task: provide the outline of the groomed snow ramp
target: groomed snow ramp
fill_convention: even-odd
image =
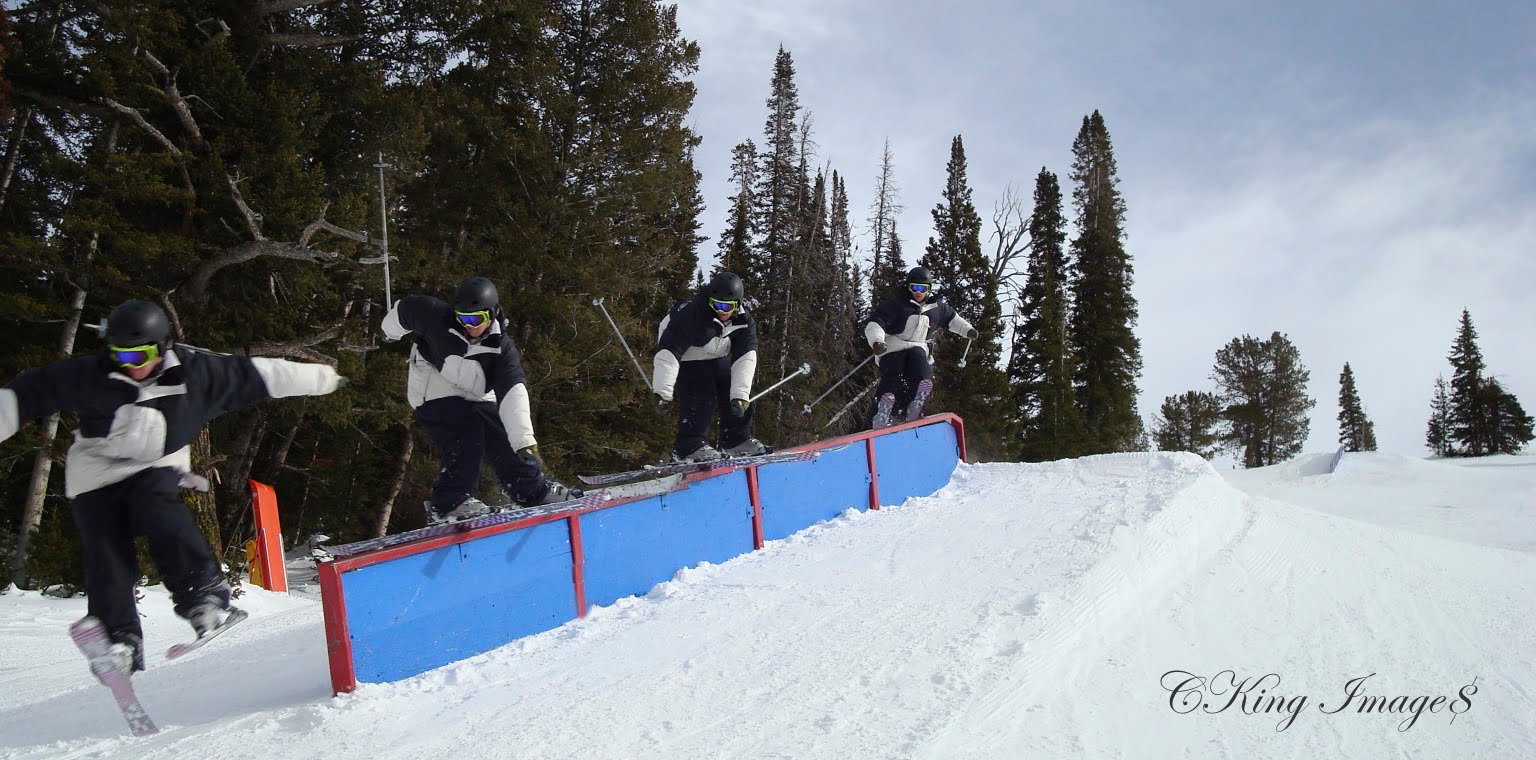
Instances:
[[[963,423],[957,416],[946,414],[792,449],[821,452],[815,459],[731,469],[690,476],[677,489],[660,495],[609,502],[599,507],[535,515],[528,519],[407,543],[319,564],[332,688],[335,693],[353,692],[359,682],[389,682],[408,678],[585,616],[587,608],[646,593],[684,568],[704,562],[720,563],[852,509],[867,510],[932,494],[944,486],[965,456]]]

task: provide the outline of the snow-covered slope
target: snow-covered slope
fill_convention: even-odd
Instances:
[[[1350,459],[1333,475],[1304,474],[1307,462],[1232,477],[1239,490],[1195,456],[1155,454],[1103,456],[1038,465],[963,465],[944,491],[877,513],[854,512],[726,564],[689,569],[643,598],[626,599],[564,627],[399,684],[366,685],[353,696],[328,698],[318,605],[307,599],[251,593],[252,620],[185,662],[157,662],[134,680],[163,734],[130,740],[105,691],[94,685],[62,631],[84,602],[13,594],[0,598],[0,757],[738,758],[1261,757],[1536,757],[1536,556],[1528,539],[1532,482],[1521,467],[1416,469],[1421,463]],[[1406,714],[1335,712],[1351,681],[1363,696],[1447,697],[1404,730]],[[160,595],[151,594],[146,622],[156,651],[187,635]],[[1224,670],[1256,681],[1246,703],[1219,710],[1231,697]],[[1428,501],[1445,501],[1467,515],[1447,532]],[[1168,691],[1190,676],[1216,678],[1199,697]],[[1445,493],[1394,512],[1403,494]]]

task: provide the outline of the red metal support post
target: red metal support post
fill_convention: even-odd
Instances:
[[[585,618],[587,614],[587,606],[584,585],[584,559],[580,523],[580,515],[573,515],[567,518],[570,542],[572,553],[572,568],[574,588],[574,597],[576,608],[577,618]]]
[[[880,510],[879,491],[879,484],[874,438],[864,438],[870,479],[869,492],[870,510]]]
[[[341,580],[341,573],[334,562],[321,562],[317,568],[322,595],[323,618],[333,694],[349,693],[355,690],[357,685],[350,635]]]
[[[747,481],[750,500],[752,508],[752,526],[754,550],[763,549],[764,543],[762,517],[762,508],[759,487],[758,468],[755,466],[747,468]]]

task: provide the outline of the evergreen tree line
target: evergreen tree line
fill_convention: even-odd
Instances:
[[[977,458],[1038,460],[1145,447],[1145,436],[1134,404],[1141,364],[1130,258],[1123,246],[1125,209],[1107,127],[1098,111],[1084,118],[1074,145],[1073,198],[1078,230],[1069,243],[1062,195],[1054,173],[1041,169],[1032,210],[1009,189],[995,205],[989,230],[976,208],[963,137],[952,138],[944,185],[932,210],[933,233],[915,262],[906,259],[897,222],[903,207],[889,141],[883,149],[867,216],[868,252],[855,251],[847,177],[829,166],[817,166],[812,115],[799,101],[792,55],[780,48],[774,65],[761,144],[746,139],[734,147],[728,218],[717,248],[721,267],[742,274],[764,343],[759,366],[781,376],[808,362],[812,375],[764,402],[757,418],[760,431],[773,442],[798,442],[863,428],[867,422],[877,375],[861,330],[870,308],[905,291],[905,274],[913,263],[930,269],[942,297],[979,330],[974,342],[939,333],[933,346],[935,391],[928,408],[956,413],[965,418],[969,448]]]
[[[1218,352],[1211,377],[1219,388],[1216,392],[1190,391],[1165,398],[1154,420],[1153,437],[1159,449],[1192,452],[1209,459],[1228,451],[1246,467],[1268,466],[1299,455],[1309,434],[1309,412],[1316,404],[1305,392],[1310,375],[1301,362],[1298,349],[1278,331],[1264,342],[1247,335],[1232,340]],[[1524,412],[1517,399],[1486,373],[1469,312],[1463,310],[1459,331],[1449,357],[1454,373],[1449,387],[1442,377],[1436,381],[1426,439],[1427,446],[1435,456],[1475,456],[1516,453],[1533,439],[1533,419]],[[1353,369],[1346,361],[1339,376],[1338,415],[1339,444],[1345,452],[1374,451],[1377,447],[1374,427],[1357,390]]]
[[[218,351],[328,362],[354,381],[345,392],[322,398],[276,402],[219,419],[194,446],[194,467],[218,487],[191,500],[200,525],[217,549],[234,562],[251,524],[244,482],[251,477],[276,486],[289,542],[319,531],[342,541],[423,524],[421,504],[436,475],[436,455],[412,425],[404,394],[406,347],[377,339],[385,304],[383,215],[387,213],[392,293],[446,296],[463,276],[485,274],[499,285],[509,331],[524,354],[542,452],[557,475],[614,468],[651,458],[670,442],[670,421],[651,423],[649,397],[592,301],[600,296],[632,342],[641,343],[670,305],[689,294],[697,264],[699,178],[691,158],[699,138],[686,126],[699,50],[678,29],[675,8],[646,0],[354,0],[350,2],[165,0],[147,3],[35,0],[12,12],[4,45],[0,175],[0,317],[8,343],[0,378],[102,345],[89,327],[126,298],[148,298],[168,309],[176,340]],[[0,447],[0,545],[18,582],[48,583],[79,578],[78,555],[59,469],[74,421],[57,419],[29,426]]]

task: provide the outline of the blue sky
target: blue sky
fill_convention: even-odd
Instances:
[[[1471,310],[1489,368],[1536,413],[1536,297],[1536,2],[1238,2],[1055,0],[1040,3],[681,0],[680,24],[703,49],[692,125],[704,138],[696,160],[703,175],[705,256],[711,256],[724,221],[731,146],[748,137],[760,143],[773,57],[781,43],[794,57],[802,106],[812,113],[819,160],[846,175],[856,226],[862,233],[884,139],[890,138],[905,211],[898,226],[910,261],[927,241],[952,136],[964,135],[976,204],[985,221],[1010,182],[1027,196],[1042,165],[1068,182],[1071,143],[1084,115],[1099,108],[1113,138],[1128,210],[1126,245],[1134,260],[1144,359],[1140,411],[1149,418],[1165,395],[1213,388],[1208,376],[1216,350],[1237,335],[1286,332],[1302,351],[1316,402],[1308,451],[1336,448],[1337,377],[1348,360],[1384,451],[1421,456],[1429,396],[1464,307]]]

